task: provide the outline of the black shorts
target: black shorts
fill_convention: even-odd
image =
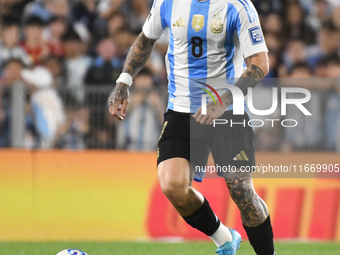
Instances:
[[[227,111],[219,118],[223,124],[209,125],[203,125],[198,123],[193,119],[192,114],[186,113],[181,113],[169,110],[164,115],[164,126],[158,142],[157,155],[158,153],[157,164],[168,159],[178,157],[187,159],[193,166],[206,166],[209,154],[211,152],[215,163],[215,167],[220,166],[229,166],[238,169],[242,167],[250,167],[255,166],[254,135],[252,128],[248,124],[249,118],[247,114],[241,115],[233,115],[231,111]]]

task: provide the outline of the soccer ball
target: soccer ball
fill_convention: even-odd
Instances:
[[[65,249],[67,250],[63,250],[56,254],[57,255],[88,255],[88,254],[80,250],[74,249]]]

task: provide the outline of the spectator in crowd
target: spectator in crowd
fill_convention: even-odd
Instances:
[[[18,59],[8,59],[3,65],[4,70],[0,80],[0,147],[10,147],[10,119],[11,91],[10,89],[13,84],[21,80],[21,71],[23,66],[22,62]]]
[[[281,61],[281,54],[283,45],[283,41],[280,37],[279,35],[273,33],[270,33],[266,34],[266,40],[267,46],[269,50],[268,55],[270,62],[269,60],[270,69],[267,78],[278,78],[279,74],[278,72],[279,68],[279,65]],[[266,80],[264,80],[263,83],[266,83]]]
[[[282,34],[283,25],[281,17],[276,13],[272,13],[268,15],[267,15],[264,21],[262,26],[265,33],[273,33],[271,34],[279,35],[281,32]]]
[[[35,0],[30,3],[27,4],[24,10],[24,20],[31,16],[35,16],[38,17],[44,21],[48,21],[51,15],[49,11],[47,10],[46,5],[46,4],[48,0]]]
[[[337,30],[333,24],[334,23],[326,23],[319,32],[318,36],[319,38],[318,53],[315,58],[316,61],[321,59],[330,57],[334,55],[338,55],[339,57],[340,41],[340,31]]]
[[[336,131],[335,131],[337,135],[336,142],[336,150],[339,154],[340,152],[340,134],[339,136],[340,132],[340,122],[338,118],[337,129]]]
[[[340,31],[340,6],[337,7],[333,10],[332,21],[337,30]]]
[[[280,123],[276,121],[272,122],[267,120],[274,119],[278,120],[281,118],[280,111],[280,104],[278,104],[276,110],[272,113],[264,116],[251,113],[251,119],[257,120],[252,123],[255,127],[253,127],[254,132],[255,136],[254,142],[257,150],[268,151],[278,150],[282,141],[281,135],[282,129]],[[256,88],[253,92],[252,98],[254,99],[253,104],[254,108],[261,110],[270,109],[274,103],[271,99],[273,95],[273,90],[280,86],[279,85],[280,79],[264,79]],[[259,127],[256,127],[261,120],[263,125]],[[269,99],[267,100],[256,100],[257,98],[264,99]]]
[[[16,77],[23,64],[47,68],[52,74],[54,83],[66,106],[66,119],[63,131],[56,136],[58,147],[75,149],[88,148],[114,148],[116,141],[116,123],[109,119],[106,110],[107,97],[105,85],[113,86],[128,50],[142,26],[152,4],[153,0],[0,0],[0,83],[2,87],[0,114],[0,134],[11,116],[8,108],[12,76]],[[334,151],[340,145],[336,144],[337,136],[337,118],[340,88],[336,82],[303,82],[311,77],[337,79],[339,66],[335,56],[340,55],[340,0],[252,0],[258,11],[269,51],[270,69],[267,78],[304,78],[297,84],[285,84],[289,86],[305,87],[312,92],[312,99],[308,106],[312,109],[314,122],[310,122],[309,117],[297,116],[302,122],[301,126],[294,130],[296,134],[288,134],[282,129],[267,129],[262,132],[256,131],[257,147],[264,150],[278,150],[282,141],[286,139],[283,148],[298,149],[307,149],[324,148]],[[168,35],[166,31],[163,37],[158,41],[150,59],[146,66],[151,73],[153,84],[165,87],[167,83],[164,61],[168,46]],[[135,117],[129,120],[138,122],[138,109],[145,109],[146,115],[150,116],[149,102],[158,96],[148,96],[136,88],[134,94],[139,104],[143,106],[129,109]],[[32,105],[27,104],[26,114],[31,120],[26,121],[28,147],[37,147],[36,133],[34,128]],[[136,130],[132,130],[119,124],[120,134],[124,134],[123,145],[117,142],[121,148],[137,148],[124,138],[134,137]],[[269,79],[262,82],[263,87],[255,88],[265,95],[275,84]],[[313,140],[306,136],[320,124],[321,135],[317,132],[317,140],[307,144],[304,140]],[[144,75],[144,79],[137,78],[136,86],[149,80],[150,76]],[[96,85],[95,90],[91,89],[92,85]],[[153,85],[147,89],[153,91]],[[123,133],[125,127],[127,131]]]
[[[316,38],[315,33],[311,27],[305,22],[305,15],[301,7],[296,3],[293,3],[288,6],[286,16],[286,20],[284,21],[285,27],[285,32],[284,30],[286,40],[295,39],[303,40],[304,43],[308,45],[314,44],[316,42]]]
[[[285,65],[286,68],[289,69],[299,63],[304,62],[308,59],[307,58],[305,50],[306,45],[305,44],[302,40],[295,39],[288,42],[285,53],[283,54],[283,58]]]
[[[326,70],[327,74],[331,81],[330,92],[327,98],[326,106],[325,123],[325,137],[327,149],[332,150],[336,150],[340,153],[340,59],[338,56],[334,56],[330,58],[329,57]]]
[[[267,75],[266,78],[278,78],[279,74],[278,73],[279,60],[278,55],[275,51],[271,51],[268,53],[269,63],[269,68],[270,70]],[[266,83],[266,80],[263,82]]]
[[[96,50],[97,55],[87,73],[86,80],[87,85],[106,85],[112,86],[115,82],[119,75],[122,69],[123,62],[118,56],[117,47],[114,41],[109,38],[105,38],[98,43]]]
[[[328,63],[328,59],[326,58],[322,58],[318,60],[315,67],[315,76],[319,78],[328,78],[328,73],[327,69]]]
[[[115,13],[115,14],[108,18],[107,25],[107,35],[112,38],[114,38],[118,32],[125,30],[127,30],[128,26],[123,13],[119,12]]]
[[[47,44],[43,39],[44,23],[40,18],[36,16],[33,16],[29,18],[25,24],[24,32],[25,36],[24,40],[21,45],[25,51],[29,56],[33,64],[36,65],[40,64],[42,60],[50,54],[50,50]]]
[[[72,9],[72,18],[73,22],[78,23],[82,23],[87,30],[92,32],[92,34],[96,34],[96,28],[95,24],[98,16],[96,10],[96,1],[94,0],[81,0],[77,2],[76,2]]]
[[[273,13],[277,13],[281,12],[282,6],[281,0],[252,0],[253,3],[256,9],[261,17],[266,16],[269,14]]]
[[[21,71],[24,65],[20,58],[9,58],[4,64],[3,68],[4,70],[0,80],[0,84],[2,89],[8,87],[6,86],[10,86],[17,81],[21,80]]]
[[[94,149],[112,149],[116,148],[116,122],[110,120],[110,117],[108,113],[106,113],[103,120],[102,120],[98,123],[93,124],[92,120],[94,119],[90,120],[90,127],[89,134],[86,138],[86,140],[87,148]],[[91,124],[92,121],[92,126]]]
[[[1,104],[0,109],[0,148],[3,148],[10,147],[9,134],[9,118],[8,114],[5,110],[3,106]],[[2,100],[0,100],[0,103],[2,103]]]
[[[69,1],[67,0],[45,0],[46,4],[46,8],[52,17],[53,16],[57,16],[62,17],[66,19],[69,18],[70,14],[70,10]]]
[[[290,70],[288,74],[290,79],[283,84],[285,86],[300,87],[308,89],[310,91],[312,100],[311,100],[303,105],[308,111],[312,113],[312,116],[306,116],[294,105],[287,105],[287,113],[285,117],[287,119],[292,119],[298,122],[298,125],[293,128],[284,128],[283,132],[285,140],[282,149],[286,151],[297,150],[315,150],[320,144],[322,140],[322,122],[321,105],[323,94],[323,90],[318,87],[319,83],[313,83],[312,79],[313,77],[310,66],[305,61],[294,65]],[[291,94],[289,98],[301,98],[300,94]]]
[[[305,8],[309,13],[309,14],[306,18],[306,23],[315,31],[317,31],[321,29],[322,25],[323,24],[329,21],[329,20],[331,16],[331,12],[332,8],[329,5],[328,1],[324,0],[315,0],[317,1],[311,0],[303,0],[306,2],[304,6]],[[299,1],[302,2],[301,0]]]
[[[11,113],[11,109],[12,87],[15,83],[22,83],[21,74],[22,70],[24,66],[20,59],[9,59],[4,65],[4,69],[3,74],[0,80],[0,147],[7,147],[11,146],[10,142],[10,119],[13,117]],[[32,111],[28,100],[24,102],[26,106],[25,109],[25,131],[24,142],[25,148],[36,148],[38,145],[39,135],[35,127],[33,112]]]
[[[84,86],[85,76],[91,64],[91,58],[85,54],[86,50],[86,44],[82,40],[78,33],[71,27],[67,31],[62,38],[64,45],[65,53],[64,66],[66,78],[66,84],[67,88],[71,90],[71,92],[79,102],[84,102],[85,96]]]
[[[87,73],[86,80],[87,87],[86,100],[86,105],[93,106],[90,111],[90,122],[92,129],[92,134],[95,133],[101,132],[104,127],[107,127],[108,116],[107,105],[108,93],[112,88],[122,69],[123,61],[117,57],[117,48],[113,40],[109,38],[102,39],[97,46],[97,56],[93,62]]]
[[[28,3],[33,0],[0,0],[0,17],[2,16],[6,16],[11,15],[16,21],[20,21],[22,16],[23,10]]]
[[[24,11],[25,6],[33,0],[6,0],[8,1],[12,4],[10,9],[10,15],[15,21],[20,22],[22,21],[22,19]]]
[[[125,13],[124,11],[125,16],[127,19],[130,26],[131,31],[135,33],[139,33],[141,31],[142,27],[143,24],[147,17],[148,17],[150,9],[150,6],[148,1],[133,0],[127,0],[125,6],[129,6],[125,8],[124,7]]]
[[[330,57],[327,62],[327,77],[336,79],[336,80],[340,78],[340,57],[338,55],[334,55]],[[336,85],[335,83],[334,85]]]
[[[43,34],[44,41],[46,41],[50,51],[50,54],[60,57],[64,56],[64,49],[62,41],[62,35],[66,33],[67,27],[67,20],[64,18],[60,16],[52,16],[49,20]]]
[[[30,101],[34,114],[35,124],[40,136],[40,143],[39,148],[49,149],[54,147],[60,129],[65,121],[65,117],[62,100],[53,86],[53,77],[50,71],[43,67],[35,67],[33,70],[27,69],[22,70],[21,75],[23,80],[31,89]]]
[[[65,84],[65,78],[64,76],[62,62],[61,64],[60,58],[54,55],[51,55],[46,58],[43,61],[42,65],[48,69],[51,73],[53,76],[54,82],[57,89],[61,90],[62,93],[65,92],[66,88],[62,86]],[[64,88],[64,92],[63,90]]]
[[[268,49],[270,49],[270,51],[273,51],[279,54],[280,53],[281,53],[283,46],[283,41],[281,37],[281,36],[278,35],[273,33],[267,33],[266,36],[266,41]]]
[[[70,9],[69,5],[68,0],[36,0],[32,2],[28,4],[27,4],[24,10],[24,20],[28,19],[29,17],[34,16],[38,17],[44,21],[45,22],[46,22],[53,16],[60,16],[65,18],[69,18]]]
[[[81,104],[69,93],[65,93],[63,99],[64,99],[66,115],[66,120],[64,124],[59,131],[59,137],[57,147],[65,149],[78,150],[85,149],[86,147],[85,139],[88,134],[89,130],[89,113],[88,109]]]
[[[124,4],[125,0],[99,0],[97,10],[99,14],[102,18],[107,19],[118,12],[123,4]]]
[[[121,149],[136,150],[155,150],[162,122],[162,114],[165,109],[164,103],[156,90],[154,89],[152,75],[150,71],[146,69],[144,69],[135,77],[133,89],[131,92],[131,102],[128,108],[128,113],[126,119],[118,124],[117,135],[117,148]]]
[[[9,17],[3,19],[1,32],[0,51],[0,70],[2,65],[3,64],[10,59],[18,59],[23,63],[26,65],[30,65],[30,59],[29,57],[24,50],[20,46],[20,30],[19,25],[16,21]]]

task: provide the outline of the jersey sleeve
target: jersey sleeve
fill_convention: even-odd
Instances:
[[[261,52],[268,52],[268,51],[262,31],[258,15],[256,10],[251,2],[252,1],[244,0],[239,2],[243,5],[239,11],[239,21],[237,25],[237,30],[239,38],[240,44],[243,53],[244,59],[254,54]]]
[[[145,22],[142,30],[146,37],[156,40],[160,38],[167,26],[164,20],[163,9],[164,11],[163,4],[164,0],[154,0],[154,2],[148,17]]]

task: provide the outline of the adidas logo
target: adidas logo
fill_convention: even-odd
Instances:
[[[243,149],[239,154],[235,155],[237,156],[232,159],[235,161],[249,161],[248,157],[247,156],[244,151]]]
[[[182,18],[181,18],[178,20],[174,23],[173,22],[173,26],[177,27],[181,27],[185,28],[185,26],[184,22]]]

